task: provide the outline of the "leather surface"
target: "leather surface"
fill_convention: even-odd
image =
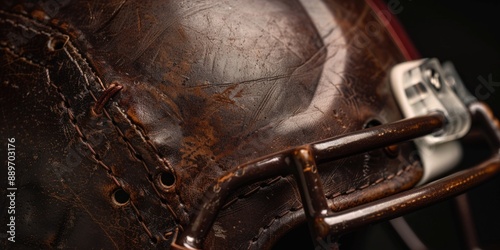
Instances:
[[[17,172],[18,198],[16,247],[101,248],[163,248],[169,246],[176,234],[198,210],[204,192],[218,176],[238,165],[277,151],[364,128],[370,120],[376,119],[384,123],[401,119],[401,115],[392,97],[387,80],[388,70],[404,58],[370,8],[361,1],[139,1],[99,1],[55,0],[37,4],[21,1],[2,1],[0,15],[0,61],[2,126],[0,133],[1,138],[15,137],[18,142]],[[279,176],[235,191],[218,217],[205,245],[207,249],[267,248],[290,229],[305,221],[296,184],[291,176]],[[421,166],[410,160],[412,145],[402,144],[398,157],[388,157],[381,149],[319,166],[324,187],[332,208],[337,211],[389,195],[411,187],[421,176]],[[124,87],[106,106],[102,114],[93,113],[92,108],[98,98],[113,81]],[[130,194],[130,201],[121,205],[113,201],[114,192],[121,189]],[[175,185],[162,185],[161,175],[175,175]]]

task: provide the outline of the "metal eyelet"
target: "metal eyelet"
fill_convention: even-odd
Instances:
[[[116,190],[115,190],[112,195],[112,200],[114,204],[119,206],[123,206],[129,203],[130,199],[130,195],[122,189],[120,188]]]
[[[69,37],[65,35],[60,35],[62,36],[55,36],[50,38],[47,45],[48,49],[53,52],[56,51],[63,49],[69,40]]]
[[[166,172],[166,171],[158,174],[157,178],[158,182],[162,188],[166,189],[170,189],[175,185],[176,179],[174,174],[170,172]]]

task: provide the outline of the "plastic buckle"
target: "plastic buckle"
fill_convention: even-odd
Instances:
[[[444,70],[437,59],[425,59],[398,64],[391,70],[391,83],[392,89],[401,110],[406,118],[428,114],[432,112],[441,112],[447,117],[447,123],[443,129],[430,135],[416,139],[415,142],[424,167],[424,175],[419,184],[423,184],[456,166],[460,161],[462,154],[462,149],[457,140],[462,137],[469,131],[471,124],[471,118],[466,105],[475,99],[465,89],[452,64],[446,64]]]

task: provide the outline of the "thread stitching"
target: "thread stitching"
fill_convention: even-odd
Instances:
[[[69,117],[69,119],[78,136],[81,143],[86,146],[91,153],[95,162],[104,168],[115,184],[120,188],[124,189],[119,180],[120,178],[114,175],[110,167],[105,164],[97,152],[95,151],[85,135],[81,130],[78,124],[78,122],[71,107],[71,105],[67,97],[62,92],[60,88],[51,82],[49,70],[47,68],[46,71],[47,77],[49,81],[49,85],[53,87],[63,101],[63,107],[66,111]],[[23,29],[39,35],[44,35],[50,38],[51,34],[39,31],[21,24],[18,24],[13,20],[5,18],[6,20],[0,19],[0,23],[9,23],[14,27]],[[133,199],[130,199],[130,203],[133,208],[133,210],[137,217],[139,222],[152,241],[156,241],[151,232],[143,220],[143,216],[137,208],[137,206],[133,203]],[[30,63],[37,65],[43,65],[43,63],[38,62],[35,60],[21,56],[16,50],[15,46],[9,46],[5,43],[1,43],[0,45],[15,56],[26,60]],[[124,139],[128,146],[128,148],[133,154],[136,159],[137,159],[135,151],[121,131],[116,125],[116,123],[109,115],[105,109],[104,111],[108,119],[110,119],[113,125],[119,132],[120,136]],[[69,53],[65,47],[64,50],[67,54],[78,67],[83,76],[84,75],[82,70],[74,59]],[[151,175],[146,164],[142,159],[139,159],[146,169],[149,175]],[[96,97],[90,89],[87,89],[92,98],[97,101]],[[157,192],[156,187],[152,181],[147,177],[148,182],[152,185],[154,190]],[[158,198],[162,204],[168,206],[157,194]],[[172,213],[177,222],[178,220],[176,214]],[[89,86],[88,79],[84,77],[88,86]],[[74,52],[81,57],[75,50]],[[86,62],[82,57],[82,61]],[[95,72],[91,73],[95,76]],[[168,209],[173,212],[171,208]],[[0,13],[4,13],[2,10]]]
[[[367,185],[366,184],[354,189],[353,191],[348,190],[349,192],[345,191],[347,192],[338,193],[338,195],[334,195],[330,197],[327,196],[327,199],[332,199],[341,195],[347,195],[355,191],[359,191],[366,188],[370,186],[374,186],[386,181],[390,180],[397,176],[399,176],[404,173],[407,172],[415,166],[413,165],[409,165],[405,168],[400,170],[395,174],[396,175],[392,174],[384,178],[377,179],[373,184]],[[293,207],[287,210],[283,213],[275,215],[271,221],[266,225],[258,229],[258,234],[249,241],[249,244],[248,249],[250,249],[251,245],[258,241],[262,234],[270,228],[274,222],[280,219],[290,212],[295,212],[303,208],[300,206],[298,207]]]

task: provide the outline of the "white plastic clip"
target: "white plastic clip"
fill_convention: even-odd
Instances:
[[[461,82],[453,67],[448,67],[444,71],[437,59],[424,59],[399,64],[394,67],[391,72],[391,83],[393,92],[404,115],[407,118],[423,115],[433,112],[440,112],[444,114],[447,120],[445,127],[441,130],[435,133],[415,140],[424,168],[424,175],[420,183],[421,184],[426,182],[449,170],[458,164],[462,155],[462,150],[460,145],[456,140],[464,136],[470,129],[471,120],[469,112],[461,98],[471,98],[467,92],[460,94],[460,98],[455,91],[457,88],[464,92],[465,88],[462,85],[458,86]]]

